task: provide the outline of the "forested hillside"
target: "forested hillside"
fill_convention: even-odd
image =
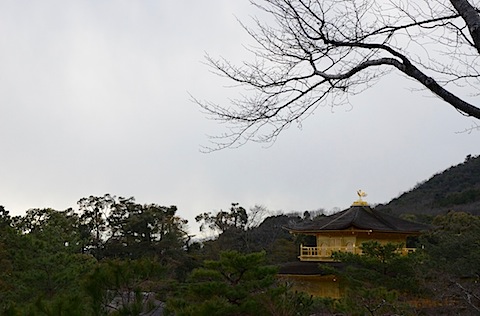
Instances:
[[[451,167],[440,173],[434,175],[426,181],[418,184],[411,190],[402,194],[385,205],[381,205],[377,206],[378,209],[396,214],[415,214],[434,215],[443,214],[450,210],[461,211],[468,212],[472,214],[480,215],[480,156],[474,156],[468,155],[463,163]]]
[[[347,269],[325,271],[336,275],[344,288],[344,296],[339,299],[317,298],[293,290],[292,285],[275,278],[279,268],[286,263],[298,261],[299,244],[315,243],[308,235],[291,235],[283,228],[299,221],[314,221],[323,214],[308,213],[269,215],[264,207],[256,206],[248,210],[233,202],[229,209],[199,214],[196,218],[202,229],[212,232],[210,240],[195,240],[188,232],[187,221],[179,216],[176,207],[137,203],[134,199],[107,195],[82,198],[78,202],[78,210],[29,209],[23,216],[11,216],[9,211],[0,206],[0,315],[206,315],[210,316],[239,315],[380,315],[391,314],[414,315],[478,315],[480,311],[480,269],[480,221],[478,205],[480,201],[480,157],[467,157],[464,163],[450,168],[382,207],[395,213],[408,214],[430,224],[432,228],[414,241],[417,251],[402,257],[397,250],[401,245],[362,244],[366,255],[334,254],[335,258],[348,265]],[[450,209],[471,212],[445,212]]]

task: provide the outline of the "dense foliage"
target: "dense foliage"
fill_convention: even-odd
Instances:
[[[169,297],[177,295],[186,284],[190,284],[202,270],[192,270],[204,264],[204,269],[211,268],[222,252],[228,250],[239,251],[235,259],[250,265],[255,264],[256,272],[242,273],[242,280],[250,279],[242,283],[249,291],[258,286],[258,292],[264,286],[279,295],[287,295],[288,291],[272,283],[276,269],[266,265],[295,258],[295,243],[291,236],[280,228],[291,218],[287,216],[274,216],[263,222],[258,220],[259,213],[265,210],[257,206],[252,213],[235,204],[220,216],[204,214],[203,220],[213,222],[213,218],[223,216],[220,233],[216,238],[202,242],[193,242],[187,232],[187,221],[178,216],[176,206],[167,207],[154,204],[137,204],[133,198],[116,197],[107,194],[103,196],[92,196],[80,199],[78,203],[78,210],[29,209],[24,216],[11,216],[8,211],[0,206],[0,315],[137,315],[146,309],[161,306]],[[224,260],[232,254],[225,253],[221,255]],[[265,274],[265,280],[255,280]],[[262,253],[252,254],[261,250],[268,251]],[[293,296],[297,301],[301,296]],[[269,301],[270,308],[275,305]],[[212,224],[211,228],[218,228]]]
[[[420,237],[416,252],[403,256],[398,250],[405,245],[399,244],[383,244],[373,241],[362,244],[363,255],[336,252],[333,257],[344,264],[342,268],[333,269],[327,266],[323,267],[326,273],[331,273],[340,277],[343,288],[343,297],[337,301],[332,310],[349,315],[383,315],[387,314],[414,315],[422,314],[431,315],[478,315],[480,311],[480,269],[478,264],[480,260],[480,217],[465,213],[452,211],[447,214],[435,217],[432,223],[434,228]]]
[[[69,209],[65,211],[58,211],[51,209],[31,209],[23,216],[11,217],[7,210],[0,208],[0,311],[6,314],[59,315],[102,315],[112,310],[127,310],[135,304],[135,300],[115,307],[109,306],[116,296],[127,293],[148,292],[165,293],[172,282],[177,282],[186,276],[194,261],[185,249],[188,238],[185,225],[186,221],[177,216],[175,206],[166,207],[153,204],[143,205],[135,203],[133,198],[118,198],[107,195],[100,197],[90,197],[79,200],[79,213]]]
[[[213,316],[234,315],[304,315],[314,310],[314,300],[307,295],[300,293],[289,293],[286,286],[275,284],[276,267],[266,265],[265,251],[247,254],[242,254],[236,251],[222,252],[219,260],[206,260],[202,267],[193,271],[180,299],[173,299],[169,302],[170,312],[176,315],[209,315]]]
[[[480,215],[480,156],[476,156],[468,155],[463,163],[451,167],[444,171],[434,175],[429,179],[419,183],[409,191],[402,194],[385,205],[379,205],[378,209],[391,212],[398,215],[400,214],[435,215],[443,214],[449,210],[453,209],[457,211],[465,211],[476,215]]]
[[[293,291],[290,284],[275,278],[279,265],[297,260],[298,245],[305,242],[302,236],[293,236],[281,228],[302,219],[300,215],[285,215],[269,216],[254,224],[251,219],[255,214],[235,204],[219,216],[214,213],[204,213],[197,217],[216,233],[215,237],[205,241],[192,241],[186,230],[186,221],[177,215],[175,206],[166,207],[155,204],[138,205],[133,198],[106,196],[80,199],[79,210],[30,209],[24,216],[12,216],[0,206],[0,315],[137,315],[155,309],[176,315],[308,315],[316,313],[336,313],[340,315],[378,315],[391,314],[414,315],[474,315],[480,313],[480,218],[471,214],[452,211],[431,220],[432,230],[417,239],[417,251],[406,256],[399,255],[398,245],[369,242],[362,245],[364,254],[336,253],[333,258],[343,263],[335,268],[323,266],[324,272],[336,275],[340,282],[343,295],[340,299],[317,299],[307,294]],[[311,220],[307,213],[302,220]]]

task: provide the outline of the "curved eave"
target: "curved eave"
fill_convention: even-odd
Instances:
[[[322,233],[327,234],[332,233],[361,232],[373,232],[372,230],[358,229],[352,229],[332,230],[324,230],[308,229],[304,229],[300,230],[296,229],[289,229],[289,232],[295,234],[317,234]]]
[[[419,235],[423,233],[420,231],[399,231],[381,230],[363,229],[353,228],[353,229],[331,230],[321,230],[309,229],[301,230],[293,229],[289,229],[289,232],[293,234],[315,234],[313,235],[322,234],[331,234],[336,233],[334,234],[343,233],[351,233],[355,232],[362,233],[379,233],[398,234]]]

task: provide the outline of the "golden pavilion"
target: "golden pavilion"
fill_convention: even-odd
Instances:
[[[281,267],[279,275],[291,281],[298,289],[317,296],[340,297],[339,286],[335,285],[336,277],[329,275],[323,275],[319,267],[319,262],[334,265],[342,264],[332,260],[332,252],[350,252],[356,254],[362,254],[361,244],[368,241],[376,241],[382,244],[392,243],[405,245],[401,250],[402,255],[416,250],[407,247],[409,238],[418,236],[430,226],[409,221],[384,213],[377,211],[369,206],[362,198],[366,196],[365,192],[358,190],[359,199],[352,204],[350,208],[329,216],[324,216],[311,220],[304,221],[285,228],[291,233],[310,236],[314,243],[309,245],[300,245],[299,262],[288,263]]]

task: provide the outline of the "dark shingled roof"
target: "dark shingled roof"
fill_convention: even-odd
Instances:
[[[428,225],[413,222],[401,219],[397,217],[377,211],[368,206],[353,206],[348,209],[332,215],[318,218],[312,221],[298,223],[286,228],[292,232],[305,232],[328,231],[334,231],[343,230],[351,228],[384,232],[397,232],[412,233],[424,231],[430,228]]]

